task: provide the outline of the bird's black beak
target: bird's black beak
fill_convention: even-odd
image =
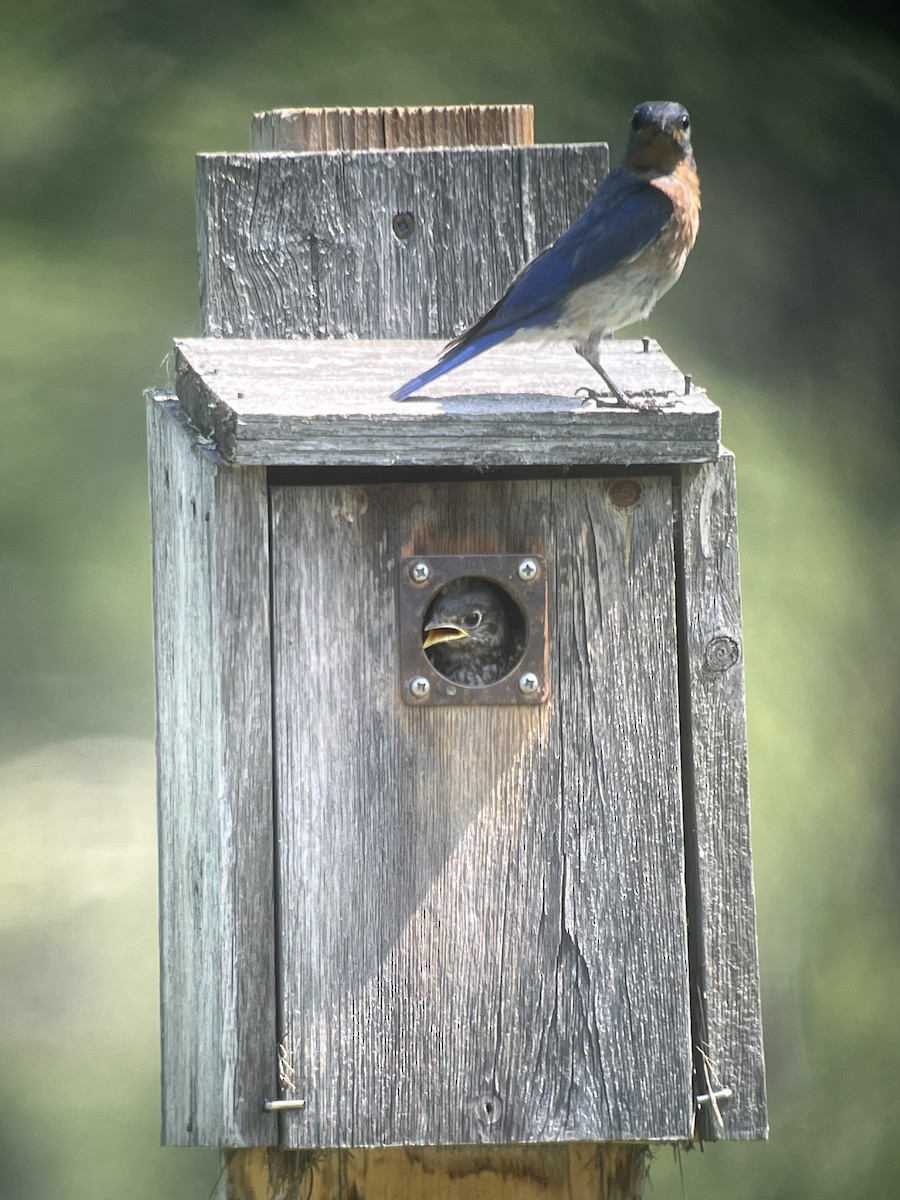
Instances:
[[[426,636],[423,642],[423,650],[440,643],[469,637],[468,632],[459,626],[447,623],[430,624],[425,627]]]

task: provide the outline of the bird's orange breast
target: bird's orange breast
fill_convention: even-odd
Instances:
[[[673,213],[648,252],[648,256],[657,259],[660,267],[678,277],[697,237],[700,215],[700,183],[696,168],[688,161],[684,159],[671,174],[659,177],[651,181],[651,185],[666,193],[673,203]]]

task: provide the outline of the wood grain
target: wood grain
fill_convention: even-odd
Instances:
[[[534,113],[531,105],[466,105],[449,106],[338,108],[292,108],[271,110],[254,114],[251,125],[251,150],[305,152],[342,150],[533,144],[534,138]]]
[[[686,785],[686,829],[694,1036],[697,1048],[695,1089],[701,1094],[728,1087],[734,1096],[701,1107],[697,1132],[706,1139],[763,1139],[767,1133],[765,1085],[751,853],[734,459],[727,451],[716,462],[683,469],[677,494],[676,550],[680,579],[683,718]]]
[[[253,1145],[277,1140],[276,1118],[262,1112],[262,1102],[275,1088],[275,995],[267,505],[265,471],[225,468],[192,437],[174,401],[149,395],[148,400],[156,666],[160,877],[163,1140],[168,1145]]]
[[[624,388],[670,395],[657,411],[586,405],[577,388],[601,383],[595,372],[570,349],[499,347],[427,388],[429,399],[397,403],[388,394],[436,357],[436,343],[377,341],[254,341],[208,338],[176,342],[176,387],[180,400],[195,426],[212,441],[227,460],[247,465],[506,465],[571,467],[583,464],[679,463],[712,459],[718,455],[720,412],[699,389],[684,397],[683,376],[654,342],[645,353],[641,341],[612,341],[604,350],[605,365]]]
[[[637,502],[623,505],[615,484],[594,480],[414,486],[272,488],[275,747],[284,1096],[305,1100],[305,1109],[282,1116],[282,1144],[307,1147],[685,1138],[691,1126],[690,1051],[670,489],[667,477],[644,478]],[[397,660],[396,568],[406,554],[543,553],[552,567],[551,639],[552,699],[540,708],[412,709],[400,702]]]
[[[307,153],[198,155],[198,213],[202,327],[206,335],[226,337],[379,338],[449,337],[487,310],[526,262],[553,241],[583,210],[609,169],[607,147],[598,144]],[[403,216],[403,236],[397,236],[394,217]]]
[[[570,1143],[554,1145],[479,1148],[473,1147],[392,1147],[364,1152],[256,1150],[240,1151],[228,1156],[219,1194],[222,1200],[282,1200],[296,1196],[309,1200],[335,1200],[364,1196],[368,1200],[503,1200],[640,1200],[648,1168],[648,1147],[638,1145]]]

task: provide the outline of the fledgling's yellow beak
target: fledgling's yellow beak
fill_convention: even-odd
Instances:
[[[459,626],[451,624],[426,625],[426,636],[423,642],[423,649],[427,649],[432,646],[444,642],[465,638],[469,636],[468,632]]]

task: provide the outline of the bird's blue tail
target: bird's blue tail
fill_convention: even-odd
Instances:
[[[432,381],[509,337],[514,333],[516,329],[499,329],[485,334],[468,343],[460,341],[450,343],[437,363],[426,371],[405,383],[391,395],[391,400],[402,401],[413,395]]]

